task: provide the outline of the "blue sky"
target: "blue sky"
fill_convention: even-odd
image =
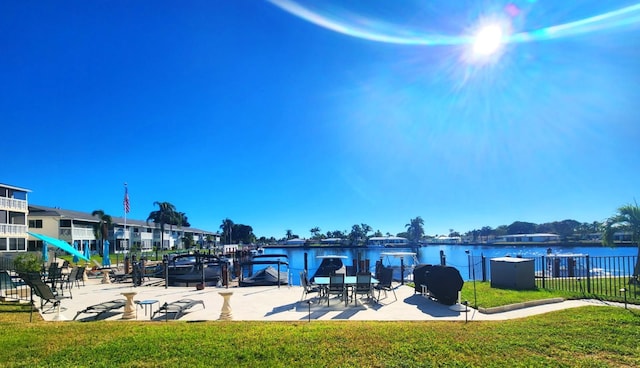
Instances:
[[[122,216],[123,183],[128,182],[131,205],[130,218],[145,220],[156,201],[169,201],[187,215],[193,227],[216,231],[224,218],[252,226],[256,235],[282,237],[288,229],[305,238],[314,225],[323,231],[346,230],[363,222],[384,233],[400,233],[412,217],[423,217],[426,233],[433,235],[522,221],[539,223],[567,219],[589,222],[607,219],[619,206],[639,199],[640,125],[638,106],[640,99],[640,13],[633,1],[391,1],[288,1],[228,0],[206,1],[4,1],[0,6],[0,113],[3,161],[0,182],[31,189],[30,203],[90,212],[99,208],[114,216]],[[482,59],[472,53],[472,36],[482,24],[497,22],[505,29],[504,42],[497,53]]]

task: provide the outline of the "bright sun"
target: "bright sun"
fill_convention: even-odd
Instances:
[[[504,37],[502,28],[496,24],[488,25],[481,28],[479,30],[474,37],[473,46],[473,53],[477,56],[489,56],[495,53],[500,49],[504,42]]]

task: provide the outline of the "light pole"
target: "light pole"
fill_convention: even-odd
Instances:
[[[469,262],[471,269],[473,281],[474,297],[474,308],[477,309],[477,300],[476,285],[475,264],[472,251],[468,250],[465,251],[469,258]]]

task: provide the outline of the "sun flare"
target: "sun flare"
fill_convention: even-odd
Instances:
[[[504,36],[502,28],[498,24],[493,24],[482,27],[475,35],[473,43],[473,51],[475,55],[482,56],[488,56],[493,54],[500,50],[504,42]]]

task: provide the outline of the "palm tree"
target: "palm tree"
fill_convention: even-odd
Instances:
[[[150,213],[146,221],[147,225],[151,219],[155,224],[160,224],[161,236],[161,245],[162,249],[165,249],[164,242],[164,233],[165,225],[168,224],[172,225],[177,222],[176,217],[176,209],[174,205],[168,202],[160,202],[156,201],[153,206],[158,205],[159,209]]]
[[[316,226],[311,229],[310,228],[310,232],[315,240],[316,238],[317,240],[319,232],[321,231],[319,227]]]
[[[220,228],[223,232],[223,236],[227,236],[227,243],[225,244],[231,244],[232,242],[232,232],[234,224],[234,222],[228,218],[227,218],[223,220],[221,226],[220,224]]]
[[[631,240],[638,248],[638,255],[634,269],[634,280],[637,282],[640,275],[640,208],[637,203],[633,204],[628,204],[618,208],[617,213],[606,221],[604,225],[603,240],[603,245],[610,246],[615,246],[614,241],[614,234],[617,232],[627,232],[631,233]]]
[[[108,236],[108,232],[112,225],[112,217],[104,212],[101,208],[100,210],[94,210],[91,215],[98,218],[98,223],[93,225],[94,235],[96,239],[100,239],[101,245],[104,246],[104,241]],[[102,250],[99,252],[104,256],[102,253]],[[103,247],[100,249],[104,249]]]
[[[288,229],[286,231],[286,239],[289,240],[293,238],[294,236],[292,230]]]
[[[424,235],[424,230],[423,226],[425,221],[419,216],[415,218],[410,220],[410,223],[405,225],[408,235],[409,241],[414,242],[418,242]]]

